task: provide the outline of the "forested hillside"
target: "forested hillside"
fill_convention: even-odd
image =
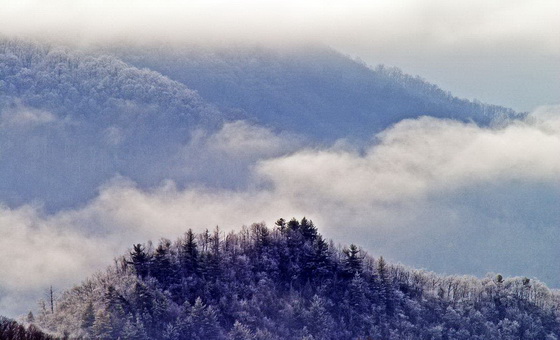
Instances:
[[[146,188],[170,179],[186,186],[199,179],[195,174],[197,165],[182,159],[184,147],[191,141],[194,131],[214,132],[226,122],[242,119],[279,132],[298,135],[312,142],[332,142],[338,138],[369,141],[374,134],[403,119],[429,115],[487,124],[503,116],[515,116],[514,112],[508,109],[461,100],[420,79],[406,75],[395,69],[379,68],[373,70],[330,49],[319,47],[289,49],[194,47],[182,49],[168,47],[139,49],[130,47],[95,49],[83,49],[0,38],[0,174],[4,180],[0,184],[0,197],[4,203],[14,207],[32,201],[42,202],[49,211],[76,206],[93,198],[97,189],[113,177],[121,175]],[[204,181],[211,183],[220,182],[221,175]],[[194,158],[204,158],[202,152]]]
[[[156,183],[172,176],[155,164],[170,163],[169,159],[175,156],[181,146],[188,141],[193,131],[198,128],[215,129],[232,116],[221,112],[203,100],[195,91],[156,72],[131,66],[113,57],[105,55],[91,55],[67,48],[15,40],[0,39],[0,143],[2,147],[0,155],[0,198],[7,204],[14,205],[32,201],[42,201],[51,209],[83,202],[94,195],[96,188],[118,173],[144,184]]]
[[[308,47],[281,48],[277,49],[260,46],[250,48],[243,46],[224,48],[199,47],[175,48],[167,46],[149,49],[121,49],[116,55],[134,65],[155,70],[196,90],[206,99],[223,107],[241,108],[259,122],[279,128],[286,129],[328,140],[347,137],[358,138],[369,138],[374,133],[405,118],[414,118],[424,115],[475,122],[485,125],[497,118],[517,115],[514,111],[503,107],[460,99],[421,78],[408,75],[398,69],[380,66],[374,69],[326,47],[317,45]]]
[[[0,39],[0,103],[3,108],[13,104],[16,99],[23,105],[55,112],[59,114],[87,117],[100,121],[111,119],[118,121],[120,117],[110,117],[118,112],[124,110],[137,115],[150,112],[171,120],[184,119],[185,123],[215,120],[221,118],[219,112],[203,102],[197,94],[183,85],[152,71],[136,68],[108,55],[88,55],[68,48],[16,40]],[[138,109],[144,112],[133,112]]]
[[[54,314],[45,307],[38,321],[46,329],[85,338],[113,339],[307,339],[557,339],[560,334],[560,323],[558,319],[559,295],[536,280],[525,278],[504,278],[500,275],[491,275],[483,279],[467,276],[443,276],[388,263],[381,257],[373,258],[356,246],[341,247],[325,240],[312,222],[304,218],[300,221],[279,219],[272,229],[261,223],[225,235],[217,229],[196,235],[190,230],[177,241],[162,239],[156,244],[136,244],[128,254],[116,260],[113,266],[61,295],[55,302]]]

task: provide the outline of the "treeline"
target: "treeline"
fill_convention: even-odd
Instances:
[[[395,67],[388,67],[380,65],[374,69],[378,75],[388,80],[391,80],[406,89],[411,95],[422,98],[427,98],[434,105],[445,107],[449,111],[456,115],[452,118],[465,121],[472,120],[480,124],[486,125],[501,119],[521,118],[524,113],[518,113],[511,109],[496,105],[485,104],[477,100],[470,101],[453,96],[451,92],[445,91],[438,86],[429,82],[418,76],[412,76]]]
[[[54,340],[55,338],[42,332],[35,326],[31,324],[27,327],[20,324],[13,320],[8,319],[0,316],[0,339],[3,340]]]
[[[197,91],[207,100],[223,107],[240,108],[263,124],[296,132],[322,140],[334,140],[348,137],[369,139],[373,133],[378,132],[406,118],[416,118],[424,115],[452,119],[486,125],[497,119],[520,117],[512,110],[506,108],[458,98],[422,78],[410,76],[395,68],[383,67],[372,68],[364,63],[352,59],[324,46],[310,46],[291,49],[277,49],[260,46],[241,46],[228,48],[193,46],[182,48],[165,46],[158,48],[138,48],[122,47],[116,53],[120,59],[138,67],[147,67],[180,82]]]
[[[472,277],[442,276],[387,263],[382,257],[375,259],[356,246],[338,247],[321,236],[312,222],[304,218],[300,221],[280,219],[272,229],[261,223],[224,235],[218,229],[197,235],[190,230],[181,238],[174,242],[164,239],[157,244],[136,244],[127,256],[117,259],[114,266],[66,292],[58,299],[54,313],[44,309],[39,318],[40,324],[50,330],[86,339],[268,339],[557,339],[560,333],[558,317],[558,295],[539,282],[526,278],[506,278],[496,275],[481,279]]]

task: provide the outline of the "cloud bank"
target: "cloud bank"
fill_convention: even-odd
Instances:
[[[392,260],[441,272],[483,274],[492,271],[510,275],[534,276],[556,287],[560,286],[555,264],[560,253],[557,246],[560,239],[560,161],[560,107],[542,107],[522,121],[514,121],[495,128],[482,128],[475,125],[426,117],[403,121],[377,135],[372,144],[362,149],[341,142],[329,147],[311,147],[294,137],[277,134],[267,129],[242,122],[228,124],[216,134],[209,135],[202,133],[178,155],[177,166],[192,172],[194,150],[207,155],[201,168],[221,167],[225,170],[235,160],[240,160],[231,179],[243,178],[245,185],[228,187],[211,185],[182,187],[170,181],[150,190],[143,190],[125,178],[116,178],[101,188],[98,196],[82,208],[47,214],[38,206],[26,205],[15,208],[0,207],[0,267],[4,268],[0,282],[0,314],[15,315],[33,307],[33,300],[42,295],[50,284],[61,289],[110,264],[113,257],[122,254],[133,243],[162,237],[175,238],[191,227],[197,232],[219,225],[225,232],[253,222],[265,221],[271,224],[279,217],[306,216],[314,221],[325,235],[341,242],[359,244],[374,255],[384,255]]]
[[[70,42],[83,45],[126,42],[140,44],[167,43],[178,44],[192,43],[211,44],[262,43],[280,45],[305,44],[310,42],[327,44],[374,65],[381,63],[399,67],[410,73],[421,75],[459,96],[529,111],[539,105],[559,103],[560,42],[557,38],[560,31],[560,3],[554,0],[516,1],[484,1],[452,2],[441,0],[368,1],[364,0],[283,0],[244,0],[240,1],[208,0],[179,1],[175,0],[4,0],[0,5],[0,35]]]
[[[66,39],[104,40],[113,39],[190,41],[273,40],[323,39],[327,42],[344,42],[359,45],[374,43],[377,47],[402,49],[404,45],[429,45],[442,47],[461,43],[489,45],[499,41],[502,49],[505,45],[523,43],[544,51],[560,53],[556,32],[559,27],[556,14],[560,5],[554,0],[520,1],[498,1],[490,2],[479,0],[466,3],[452,3],[442,0],[422,1],[418,0],[392,1],[323,1],[319,0],[301,1],[268,1],[246,0],[234,2],[220,0],[202,1],[104,0],[7,0],[0,5],[0,31],[10,35],[55,36]]]

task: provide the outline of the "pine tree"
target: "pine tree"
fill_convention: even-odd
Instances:
[[[308,241],[313,242],[317,236],[317,229],[313,223],[312,221],[308,220],[304,217],[301,221],[300,224],[300,231],[305,241]]]
[[[145,247],[140,244],[133,245],[133,250],[130,254],[131,260],[129,263],[133,265],[138,276],[142,278],[146,277],[149,273],[149,267],[151,260],[150,255],[145,251]]]
[[[95,318],[95,314],[92,302],[89,302],[86,306],[86,308],[82,314],[81,322],[81,328],[87,330],[89,330],[94,324]]]
[[[179,277],[176,269],[172,261],[170,251],[171,243],[172,242],[166,239],[162,239],[158,245],[154,253],[153,258],[153,263],[151,267],[152,274],[164,287],[168,287],[173,284],[177,283]]]
[[[393,300],[392,295],[392,286],[390,280],[389,273],[386,262],[382,256],[377,261],[376,271],[377,287],[379,291],[378,295],[384,308],[384,312],[390,315],[392,315],[394,308]]]
[[[221,338],[220,328],[216,311],[211,307],[206,306],[200,297],[196,299],[189,316],[192,327],[192,340],[218,339]]]
[[[232,329],[228,334],[228,340],[254,340],[254,336],[249,328],[237,321],[236,320]]]
[[[182,244],[181,255],[181,262],[186,275],[190,275],[198,273],[199,269],[199,265],[198,261],[199,259],[199,255],[198,246],[196,240],[196,236],[190,228],[186,233]]]
[[[311,300],[311,304],[308,312],[306,318],[306,326],[310,334],[317,339],[330,339],[330,334],[333,328],[333,321],[326,308],[325,303],[323,299],[315,294]]]
[[[286,223],[285,219],[281,218],[275,222],[275,224],[281,232],[285,232],[286,230]]]
[[[26,319],[27,322],[29,323],[33,323],[35,320],[34,316],[32,312],[33,311],[30,311],[27,316]]]
[[[165,327],[164,331],[162,335],[163,339],[166,340],[178,340],[180,339],[180,335],[177,327],[170,323],[168,323]]]
[[[110,315],[106,310],[102,309],[95,314],[95,320],[93,324],[92,331],[93,334],[96,339],[105,340],[109,340],[113,339],[113,330],[111,322]]]
[[[349,248],[343,251],[346,256],[344,260],[344,269],[346,273],[347,278],[353,278],[356,273],[362,273],[362,259],[360,255],[360,251],[355,244],[351,244]]]

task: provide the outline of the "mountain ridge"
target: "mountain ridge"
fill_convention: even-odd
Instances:
[[[425,115],[474,122],[487,126],[495,119],[509,118],[522,116],[511,109],[458,98],[421,78],[408,75],[398,69],[381,65],[374,69],[364,63],[350,58],[328,47],[314,45],[309,47],[302,46],[283,50],[259,46],[247,47],[202,48],[197,46],[182,48],[166,47],[123,50],[117,48],[112,52],[131,64],[156,70],[199,91],[203,97],[220,106],[240,108],[257,119],[259,123],[310,134],[317,138],[335,139],[354,135],[365,138],[403,119]],[[310,125],[314,127],[313,132],[305,127]]]

